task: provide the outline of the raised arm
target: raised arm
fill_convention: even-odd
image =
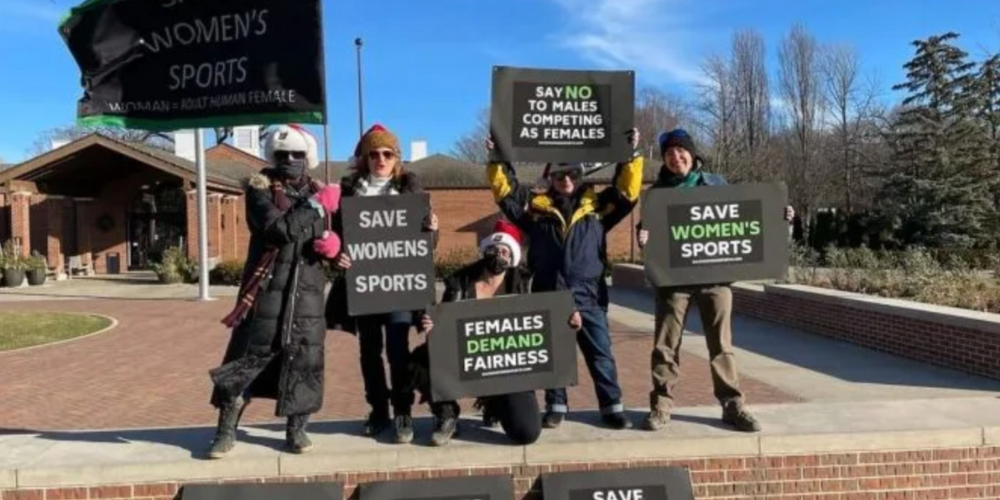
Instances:
[[[644,159],[638,150],[634,150],[632,158],[626,163],[617,164],[611,185],[604,189],[598,196],[598,211],[601,215],[602,223],[606,232],[610,231],[633,210],[638,201],[642,186],[644,170]],[[640,133],[634,128],[631,132],[630,141],[634,149],[638,142]]]
[[[532,195],[531,189],[527,186],[522,185],[516,177],[516,173],[512,165],[506,162],[492,162],[487,165],[486,172],[487,181],[492,191],[495,202],[503,215],[525,233],[530,231],[531,220],[527,213],[528,206]],[[492,142],[487,140],[487,149],[492,149]]]

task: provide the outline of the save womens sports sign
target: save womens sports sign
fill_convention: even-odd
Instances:
[[[319,0],[89,0],[72,9],[58,29],[81,71],[84,94],[78,104],[78,121],[84,124],[101,124],[156,130],[296,122],[325,123],[325,86],[322,41],[322,18]]]
[[[784,217],[787,193],[784,183],[769,183],[695,187],[684,189],[652,188],[647,191],[642,202],[642,224],[649,232],[649,240],[643,251],[647,277],[654,286],[675,286],[783,278],[787,271],[789,226]]]

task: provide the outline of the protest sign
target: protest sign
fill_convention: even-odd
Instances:
[[[593,71],[520,68],[497,66],[493,72],[491,119],[491,133],[495,146],[491,153],[491,160],[513,162],[623,162],[633,156],[627,133],[634,127],[634,71]]]
[[[436,298],[432,232],[424,230],[424,222],[429,212],[429,193],[415,193],[390,196],[360,197],[345,197],[341,204],[345,247],[353,263],[346,273],[349,314],[353,316],[399,311],[418,310],[433,304]]]
[[[696,187],[685,189],[654,188],[647,191],[642,200],[642,228],[649,231],[649,240],[644,250],[646,276],[654,286],[675,286],[783,278],[787,270],[789,226],[783,215],[787,202],[787,192],[784,183],[770,183]]]
[[[513,477],[509,475],[493,475],[393,481],[382,481],[363,483],[359,486],[359,500],[513,500]]]
[[[207,1],[163,0],[89,0],[72,9],[58,29],[81,72],[84,94],[78,103],[78,121],[85,125],[109,125],[152,130],[163,130],[280,123],[325,123],[325,79],[321,6],[319,0],[221,0]]]
[[[685,468],[676,466],[664,467],[611,470],[599,470],[575,472],[545,473],[541,475],[543,490],[543,497],[547,500],[694,500],[694,496],[690,476]]]
[[[485,396],[539,389],[566,387],[577,384],[576,349],[576,334],[567,323],[575,308],[570,291],[559,291],[444,303],[435,307],[431,314],[435,327],[429,338],[430,373],[433,400],[454,400],[469,396]]]
[[[180,500],[272,500],[280,498],[293,498],[297,500],[343,500],[343,482],[317,482],[315,483],[295,483],[253,484],[249,483],[213,485],[207,484],[184,485],[181,489]]]

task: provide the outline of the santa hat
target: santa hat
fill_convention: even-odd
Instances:
[[[521,257],[522,233],[516,226],[504,220],[498,220],[494,228],[494,233],[480,241],[480,254],[484,254],[486,250],[495,245],[500,244],[506,245],[510,248],[512,257],[511,267],[515,267],[519,265]]]
[[[287,125],[280,125],[270,132],[265,143],[265,156],[269,162],[275,163],[274,153],[278,151],[306,152],[307,169],[315,169],[319,164],[316,139],[303,127],[296,124]]]

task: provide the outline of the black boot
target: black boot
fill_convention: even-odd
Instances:
[[[287,420],[286,437],[286,442],[291,452],[299,454],[308,452],[313,449],[313,445],[306,432],[306,427],[309,418],[309,414],[302,414],[289,416]]]
[[[239,397],[234,401],[226,403],[219,409],[219,415],[216,433],[208,453],[209,458],[216,459],[225,457],[235,446],[237,426],[244,410],[249,403],[248,401],[244,401],[242,397]]]

